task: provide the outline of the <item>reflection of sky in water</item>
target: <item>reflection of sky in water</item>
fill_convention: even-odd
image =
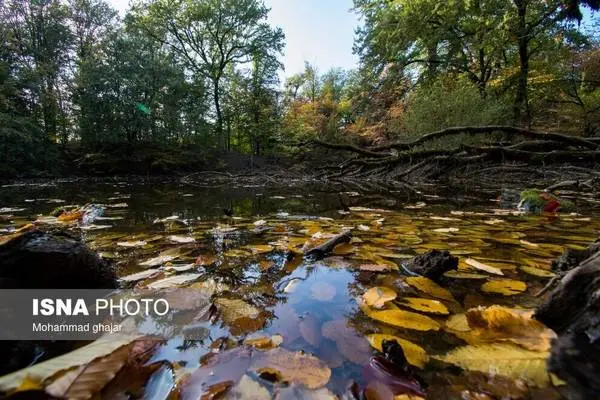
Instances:
[[[522,267],[547,268],[551,260],[562,252],[564,246],[584,246],[597,237],[600,229],[599,212],[588,205],[580,209],[583,215],[563,216],[512,215],[508,212],[495,210],[499,205],[488,192],[479,198],[463,197],[457,192],[435,199],[435,203],[416,205],[421,199],[397,199],[384,196],[362,196],[322,192],[294,189],[236,188],[203,189],[169,183],[161,184],[71,182],[66,184],[0,188],[0,204],[26,210],[13,212],[16,225],[29,221],[39,213],[47,213],[60,204],[84,204],[90,202],[110,204],[127,203],[126,207],[106,208],[102,224],[110,224],[111,228],[82,234],[91,247],[114,259],[122,275],[140,271],[139,262],[155,257],[163,249],[176,247],[182,249],[173,262],[180,264],[193,262],[200,255],[212,254],[217,260],[216,265],[198,267],[187,272],[200,273],[200,281],[211,279],[230,286],[213,297],[242,300],[257,309],[268,313],[264,327],[257,332],[250,330],[251,336],[280,334],[285,338],[282,347],[314,354],[329,364],[333,372],[329,387],[342,391],[348,378],[360,379],[360,367],[339,354],[336,342],[321,335],[323,323],[342,320],[362,335],[377,332],[397,335],[419,344],[431,354],[441,354],[461,344],[457,338],[445,332],[421,332],[387,326],[368,319],[359,310],[355,300],[370,286],[389,286],[402,296],[431,297],[402,283],[401,273],[373,274],[358,272],[359,265],[370,262],[368,257],[385,258],[396,263],[432,248],[447,249],[461,258],[460,269],[476,272],[463,262],[468,256],[502,270],[505,277],[527,282],[527,293],[513,297],[482,293],[480,280],[473,279],[445,279],[443,286],[451,291],[457,302],[445,302],[453,315],[479,305],[499,304],[508,306],[535,307],[540,301],[532,295],[546,284],[548,280],[528,274]],[[158,349],[149,362],[165,360],[182,364],[191,369],[196,368],[215,340],[233,335],[221,318],[214,322],[192,322],[195,308],[159,320],[149,319],[139,322],[138,331],[169,337]],[[341,226],[364,226],[354,231],[356,254],[315,262],[300,259],[288,260],[281,249],[267,253],[253,253],[251,246],[273,244],[285,237],[303,242],[316,232],[339,232]],[[129,249],[114,245],[121,240],[149,240],[146,245]],[[192,236],[196,242],[187,244],[169,243],[168,235]],[[341,209],[356,206],[396,210],[392,212],[362,210],[339,213]],[[282,229],[260,232],[252,223],[260,219],[268,220],[265,225]],[[231,232],[214,229],[217,225],[237,227]],[[223,208],[234,210],[234,218],[224,217]],[[246,332],[234,338],[238,343],[246,337]],[[443,325],[446,317],[433,316]],[[273,261],[265,267],[259,261]],[[177,220],[164,219],[175,214]],[[0,229],[10,224],[0,222]]]

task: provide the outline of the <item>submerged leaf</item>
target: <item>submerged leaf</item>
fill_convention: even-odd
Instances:
[[[338,352],[347,359],[355,364],[362,365],[367,364],[371,355],[371,350],[368,341],[353,328],[348,326],[345,320],[335,320],[324,323],[321,329],[323,336],[335,342]]]
[[[263,327],[266,321],[263,313],[257,308],[239,299],[232,299],[223,298],[215,300],[215,303],[218,307],[220,313],[223,320],[230,328],[234,335],[238,335],[243,333],[255,331]]]
[[[429,359],[429,357],[424,349],[416,344],[402,338],[388,334],[371,334],[367,335],[367,339],[374,348],[381,352],[383,351],[382,344],[384,340],[396,340],[404,352],[406,358],[409,363],[420,368],[424,368]]]
[[[268,390],[247,375],[244,375],[237,384],[230,389],[223,399],[226,400],[271,400],[271,396]]]
[[[260,372],[264,370],[275,371],[280,374],[282,378],[291,383],[302,384],[311,389],[316,389],[326,385],[331,375],[331,371],[326,363],[311,355],[298,352],[293,352],[280,348],[275,348],[264,353],[253,362],[251,368]]]

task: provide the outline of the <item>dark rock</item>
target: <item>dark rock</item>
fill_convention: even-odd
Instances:
[[[410,261],[409,266],[410,271],[429,278],[435,281],[439,280],[445,272],[458,269],[458,258],[451,255],[448,251],[431,250],[428,252],[417,256]]]
[[[553,342],[551,354],[548,364],[549,370],[568,382],[571,399],[596,399],[600,398],[600,336],[600,270],[600,251],[591,252],[595,244],[588,249],[590,256],[564,276],[557,287],[553,290],[543,304],[536,310],[535,317],[558,334],[558,339]],[[560,265],[569,265],[565,263]]]
[[[0,288],[27,289],[111,289],[117,287],[117,277],[111,266],[88,248],[81,241],[65,232],[47,232],[36,230],[25,233],[0,246]],[[25,367],[35,362],[51,358],[72,350],[77,343],[72,341],[0,341],[0,358],[3,362],[0,367],[0,375]]]
[[[38,230],[33,230],[15,238],[0,246],[0,288],[39,289],[45,288],[50,289],[101,289],[117,288],[117,276],[109,264],[89,249],[78,239],[64,232],[51,233]]]

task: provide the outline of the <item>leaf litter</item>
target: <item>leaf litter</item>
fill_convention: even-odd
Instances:
[[[183,399],[219,395],[226,399],[311,398],[332,398],[345,390],[332,379],[333,371],[367,364],[373,351],[382,351],[384,340],[395,340],[403,350],[408,362],[417,368],[437,370],[433,359],[461,367],[465,374],[499,376],[541,387],[551,384],[545,363],[553,333],[531,317],[532,287],[541,288],[554,274],[548,270],[551,260],[566,246],[579,246],[587,240],[568,219],[557,230],[561,245],[546,242],[547,232],[545,221],[515,215],[510,217],[512,233],[506,232],[495,211],[467,212],[433,215],[424,213],[425,203],[398,212],[385,209],[356,207],[335,217],[304,219],[282,214],[269,219],[236,219],[228,226],[205,221],[181,220],[177,215],[157,221],[150,234],[142,235],[108,231],[91,232],[91,246],[106,254],[115,254],[114,260],[140,266],[121,275],[120,282],[167,291],[183,287],[196,291],[191,295],[168,294],[175,309],[201,314],[206,307],[217,307],[216,319],[206,322],[207,342],[195,344],[204,355],[199,366],[180,367],[173,354],[148,382],[169,382],[162,397],[180,392]],[[0,378],[0,387],[5,390],[31,387],[61,397],[91,397],[115,380],[128,362],[124,355],[135,338],[128,338],[108,344],[98,341],[62,356]],[[449,249],[452,254],[465,255],[458,271],[449,271],[438,281],[406,274],[398,265],[408,258],[430,248]],[[338,245],[324,262],[304,261],[300,247],[318,245],[348,226],[356,226],[351,243]],[[96,225],[78,226],[82,216],[75,211],[60,218],[38,217],[38,221],[67,224],[68,229],[94,229]],[[286,388],[264,385],[265,381],[290,384]],[[326,273],[339,278],[323,279]]]

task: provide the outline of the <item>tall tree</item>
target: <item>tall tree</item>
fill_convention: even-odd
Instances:
[[[251,62],[253,55],[258,53],[267,54],[280,52],[283,47],[284,33],[278,28],[272,29],[266,21],[268,10],[260,0],[151,0],[139,3],[134,7],[134,12],[143,27],[156,39],[168,45],[185,61],[188,68],[194,73],[208,80],[211,84],[215,116],[215,130],[220,150],[224,149],[223,118],[221,106],[222,92],[222,83],[227,67]]]

